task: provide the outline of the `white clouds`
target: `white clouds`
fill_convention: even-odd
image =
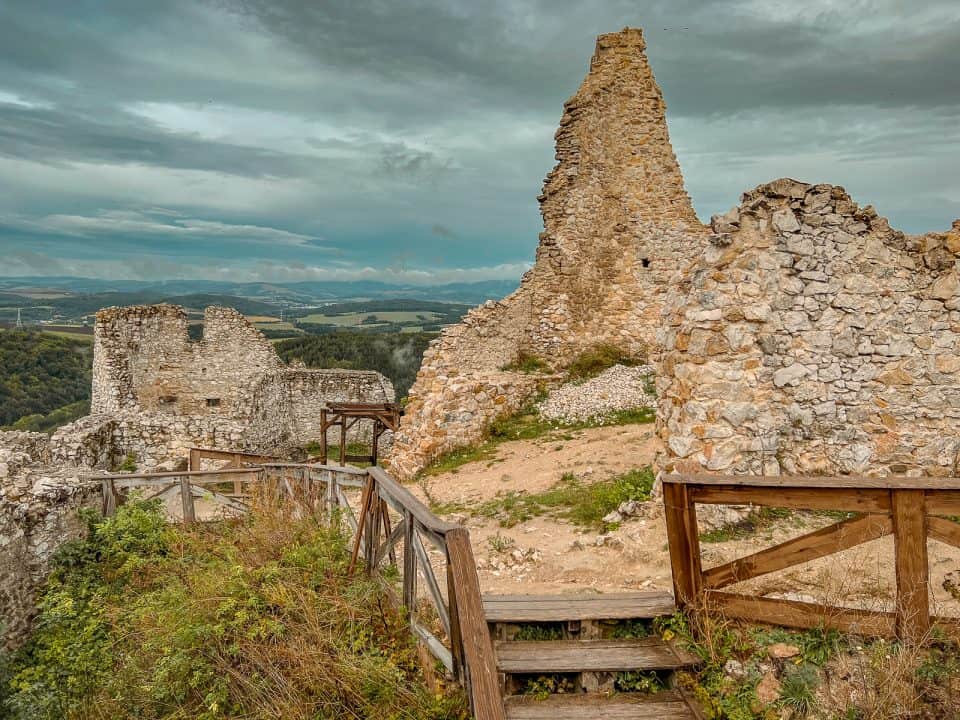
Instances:
[[[162,238],[193,243],[213,239],[222,239],[243,243],[274,245],[315,246],[320,238],[298,234],[275,228],[180,217],[180,213],[160,209],[146,212],[122,210],[104,210],[91,215],[54,214],[32,219],[13,216],[0,217],[0,224],[46,233],[90,239],[105,235],[126,236],[135,243],[138,238]]]

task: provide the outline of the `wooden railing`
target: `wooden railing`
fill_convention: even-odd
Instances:
[[[439,519],[420,501],[381,468],[373,467],[367,469],[354,548],[354,559],[362,553],[367,571],[375,574],[386,564],[400,570],[402,595],[399,599],[408,612],[411,629],[436,658],[440,660],[467,691],[474,717],[478,720],[501,720],[505,717],[493,649],[484,614],[476,566],[468,530]],[[424,615],[417,586],[419,577],[423,578],[427,603],[436,614],[445,643]],[[424,540],[438,550],[438,560],[446,569],[444,581],[439,581]]]
[[[194,471],[202,470],[202,460],[206,459],[220,461],[227,461],[231,463],[226,467],[239,467],[259,465],[264,463],[277,462],[280,458],[273,456],[261,454],[220,450],[194,447],[189,450],[189,470]]]
[[[88,478],[103,483],[104,514],[112,514],[125,499],[127,491],[136,488],[151,498],[175,488],[180,492],[184,522],[220,519],[223,513],[198,514],[193,500],[201,496],[233,513],[247,512],[255,483],[264,497],[297,504],[332,521],[344,522],[354,536],[352,567],[362,558],[364,571],[380,577],[396,603],[406,608],[412,633],[466,690],[476,720],[505,720],[492,644],[486,624],[475,561],[467,529],[439,519],[409,491],[380,468],[269,462],[253,467],[233,467],[217,470],[143,474],[99,475]],[[228,461],[234,453],[200,450],[197,456]],[[433,561],[427,547],[436,548]],[[435,565],[444,568],[439,578]],[[223,485],[232,488],[232,492],[222,491]]]
[[[777,477],[686,475],[664,475],[663,480],[664,502],[675,594],[678,606],[694,614],[704,609],[718,611],[728,617],[799,628],[823,627],[874,636],[898,637],[911,642],[923,641],[935,626],[953,636],[960,635],[960,619],[931,616],[929,598],[928,537],[960,548],[960,525],[947,517],[960,515],[960,478]],[[896,596],[894,612],[869,610],[732,593],[721,588],[839,552],[888,535],[893,535],[895,551]],[[752,505],[795,509],[845,511],[854,514],[851,518],[747,556],[704,570],[701,565],[696,504]]]

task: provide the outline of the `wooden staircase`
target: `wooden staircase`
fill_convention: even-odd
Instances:
[[[668,592],[628,593],[579,595],[483,595],[483,605],[494,646],[507,720],[643,720],[697,720],[703,717],[695,703],[677,688],[650,693],[617,691],[617,677],[622,672],[654,672],[671,688],[675,671],[696,665],[697,658],[654,635],[624,638],[616,631],[630,621],[648,621],[675,612],[673,597]],[[524,680],[543,676],[562,677],[565,681],[565,693],[551,694],[544,699],[522,694]],[[531,629],[556,639],[533,640],[517,639]]]

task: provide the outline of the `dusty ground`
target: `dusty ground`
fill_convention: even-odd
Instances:
[[[644,517],[630,519],[606,537],[550,517],[537,517],[510,528],[501,528],[496,521],[460,513],[448,514],[448,519],[464,523],[471,530],[483,591],[501,593],[567,592],[651,589],[672,589],[664,521],[655,502]],[[649,424],[588,429],[534,440],[503,443],[493,460],[468,464],[451,473],[429,477],[414,492],[436,503],[461,503],[471,507],[509,491],[538,492],[547,489],[569,471],[586,481],[597,481],[653,463],[659,444]],[[879,609],[890,609],[894,563],[892,539],[887,537],[845,552],[735,586],[730,589]],[[835,521],[829,518],[805,514],[782,520],[746,539],[702,544],[704,568],[747,555]],[[960,550],[931,540],[929,550],[933,606],[939,614],[960,615],[960,604],[941,587],[946,572],[960,570]]]

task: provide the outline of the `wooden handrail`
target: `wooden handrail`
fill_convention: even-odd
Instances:
[[[676,603],[693,614],[714,606],[730,617],[796,627],[830,627],[840,630],[854,629],[865,634],[893,634],[908,642],[924,641],[935,626],[954,636],[960,636],[960,621],[930,616],[927,537],[960,547],[960,526],[942,517],[960,514],[960,478],[904,477],[865,477],[662,475],[663,495]],[[897,606],[893,613],[743,595],[719,590],[726,586],[839,552],[887,535],[894,537]],[[702,570],[696,511],[696,504],[733,504],[820,510],[845,510],[861,515],[784,542],[778,546],[704,570]]]
[[[739,475],[729,476],[706,474],[665,474],[660,477],[663,483],[706,486],[713,485],[730,485],[744,487],[785,488],[825,488],[866,489],[881,490],[900,489],[960,490],[960,478],[955,477],[901,476],[868,477],[858,476],[765,476]]]
[[[94,475],[82,475],[81,478],[92,481],[100,481],[109,479],[120,480],[157,479],[187,477],[206,477],[241,474],[250,474],[255,475],[261,472],[260,468],[226,468],[218,470],[198,470],[170,471],[151,473],[106,473]]]

